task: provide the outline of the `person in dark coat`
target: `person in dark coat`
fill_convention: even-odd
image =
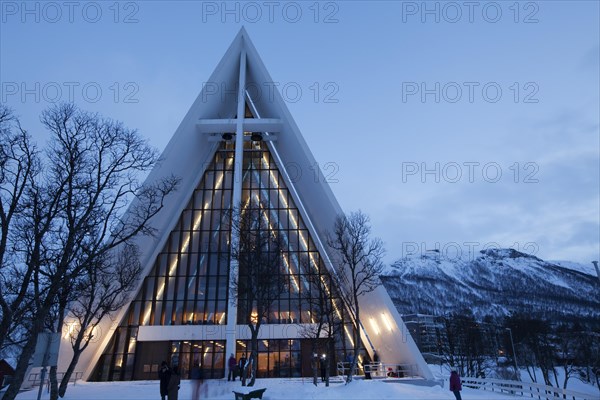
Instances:
[[[245,386],[246,376],[246,369],[245,371],[247,361],[246,354],[243,354],[238,363],[238,368],[242,383],[242,386]]]
[[[325,382],[326,380],[326,356],[327,355],[323,354],[320,360],[320,364],[321,378],[322,382]]]
[[[313,355],[311,359],[311,370],[313,374],[313,383],[316,387],[317,385],[317,381],[318,381],[317,377],[317,373],[319,366],[319,359],[316,353],[313,353]]]
[[[235,357],[233,353],[229,355],[231,356],[228,360],[228,376],[227,380],[229,381],[231,380],[235,381],[236,375],[237,362]]]
[[[456,400],[462,400],[460,392],[462,388],[460,376],[458,375],[457,371],[452,371],[450,377],[450,391],[452,391],[456,398]]]
[[[162,361],[158,374],[160,382],[160,391],[161,399],[164,400],[168,393],[168,386],[171,375],[171,371],[166,361]]]
[[[351,352],[347,354],[346,358],[346,362],[348,366],[347,369],[349,375],[351,369],[353,369],[354,357],[354,356],[353,352]]]
[[[178,400],[178,393],[180,386],[180,377],[179,375],[177,366],[174,366],[172,369],[168,385],[168,400]]]
[[[192,381],[193,387],[192,400],[196,400],[200,399],[200,392],[203,385],[203,372],[198,361],[195,361],[193,367],[191,371],[190,377]]]

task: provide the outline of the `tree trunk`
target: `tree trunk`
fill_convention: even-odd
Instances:
[[[50,389],[50,400],[57,400],[58,398],[58,391],[57,370],[57,366],[54,366],[50,367],[49,375]]]
[[[529,364],[528,366],[527,364],[526,369],[528,374],[530,378],[533,383],[537,383],[537,377],[534,366],[530,368]]]
[[[318,369],[319,365],[318,365],[321,361],[314,355],[316,354],[315,349],[314,340],[313,343],[313,350],[311,358],[311,363],[313,375],[313,384],[318,387]]]
[[[550,386],[552,386],[552,384],[551,384],[548,371],[544,369],[542,372],[544,380],[545,385]]]
[[[325,363],[326,369],[325,382],[325,386],[328,387],[329,387],[330,369],[330,360],[333,355],[334,354],[330,352],[330,355],[326,358]]]
[[[58,393],[60,397],[64,397],[67,389],[68,384],[73,373],[76,367],[80,357],[84,349],[74,349],[74,354],[64,375],[61,381]]]
[[[566,364],[565,362],[564,366],[564,374],[563,389],[566,389],[570,378],[571,373],[571,369],[567,362]]]
[[[256,379],[257,359],[257,348],[253,348],[251,354],[249,361],[250,359],[250,364],[251,374],[250,381],[247,385],[251,387],[254,386]]]
[[[260,326],[259,324],[253,325],[254,324],[249,324],[251,331],[252,336],[251,337],[251,341],[252,349],[249,357],[247,363],[249,363],[251,376],[250,377],[250,381],[247,386],[253,386],[255,382],[256,378],[257,359],[258,347],[258,334]]]
[[[9,331],[12,323],[12,316],[13,314],[9,307],[2,307],[2,318],[0,322],[0,349],[2,349],[5,340],[8,336]]]
[[[552,368],[552,372],[554,377],[556,387],[558,388],[560,387],[557,374],[556,370],[553,366]]]
[[[38,334],[44,331],[44,322],[49,312],[52,302],[56,295],[56,291],[53,291],[51,287],[41,305],[34,314],[33,323],[28,333],[29,336],[19,357],[12,381],[9,387],[2,398],[2,400],[14,400],[18,394],[28,369],[31,358],[35,352],[38,339]]]
[[[241,382],[242,386],[246,386],[247,373],[246,370],[246,364],[243,364],[241,368],[240,375],[241,373]]]
[[[37,334],[42,330],[38,328],[39,329],[32,329],[30,336],[25,345],[18,360],[13,377],[13,379],[7,390],[1,400],[14,400],[18,394],[22,384],[25,378],[25,374],[28,369],[29,362],[34,353],[37,342]]]
[[[67,300],[66,302],[64,291],[60,298],[58,308],[57,319],[55,329],[50,329],[59,333],[63,330],[62,329],[64,322],[64,318],[66,306]],[[49,379],[51,387],[50,400],[57,400],[59,394],[57,374],[57,367],[53,366],[50,370]]]
[[[353,332],[354,339],[353,350],[353,356],[350,365],[350,369],[347,378],[346,382],[347,384],[351,382],[356,369],[358,358],[358,353],[360,346],[360,325],[359,312],[358,299],[355,295],[354,299],[355,307],[354,314],[355,312],[355,319],[354,324],[355,326]]]

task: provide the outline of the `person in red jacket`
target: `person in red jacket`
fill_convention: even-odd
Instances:
[[[231,380],[235,381],[236,375],[237,362],[236,359],[233,354],[230,354],[230,358],[228,360],[228,376],[227,380],[229,381]]]
[[[462,400],[460,392],[462,388],[460,376],[458,375],[457,371],[452,371],[450,377],[450,389],[454,394],[456,398],[456,400]]]

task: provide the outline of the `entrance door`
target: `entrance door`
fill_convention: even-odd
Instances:
[[[133,380],[158,380],[158,372],[161,362],[169,360],[169,341],[162,341],[160,342],[138,342],[135,359],[134,373]]]
[[[312,349],[312,340],[301,340],[301,349],[302,371],[302,377],[309,377],[313,375],[312,367],[311,362],[313,356]]]

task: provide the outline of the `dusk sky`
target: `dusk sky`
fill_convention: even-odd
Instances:
[[[162,151],[240,28],[244,25],[341,205],[346,212],[361,209],[371,217],[374,233],[385,241],[388,263],[412,253],[438,248],[449,258],[490,247],[510,247],[550,260],[571,260],[587,264],[600,258],[600,50],[599,1],[443,2],[430,1],[232,2],[169,1],[45,2],[0,1],[0,101],[12,108],[41,145],[47,136],[39,121],[40,112],[57,102],[72,101],[80,107],[124,122],[128,127],[137,129]]]

